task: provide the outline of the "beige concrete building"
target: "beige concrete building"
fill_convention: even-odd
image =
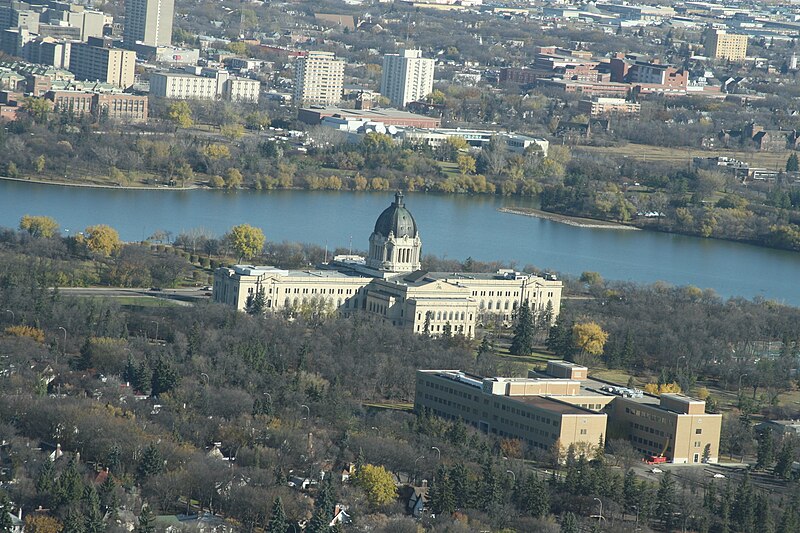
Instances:
[[[384,55],[382,71],[381,94],[389,99],[393,105],[399,108],[403,107],[409,102],[421,100],[431,93],[433,89],[434,73],[434,67],[435,63],[433,59],[423,58],[420,50],[404,50],[402,54],[388,54]]]
[[[97,120],[108,119],[132,123],[146,122],[148,117],[148,97],[139,95],[91,92],[76,90],[51,90],[46,93],[45,98],[53,102],[53,111],[59,113],[69,113],[79,117],[89,115]]]
[[[730,60],[731,61],[741,61],[746,59],[748,39],[747,35],[729,34],[725,30],[715,29],[709,29],[706,34],[705,49],[708,56],[713,58]]]
[[[578,106],[579,112],[591,117],[599,117],[612,114],[638,116],[641,110],[641,104],[637,102],[632,102],[622,98],[594,97],[596,98],[584,99],[580,100]]]
[[[90,38],[88,43],[73,43],[71,48],[69,70],[75,74],[76,79],[98,81],[109,83],[125,89],[130,87],[134,84],[135,52],[127,50],[113,48],[110,44],[102,39]]]
[[[456,370],[417,370],[415,409],[419,413],[423,408],[435,415],[452,420],[461,420],[485,432],[505,438],[520,439],[531,447],[549,451],[557,442],[563,450],[574,444],[587,451],[596,446],[605,435],[607,423],[607,414],[564,401],[564,397],[576,394],[580,389],[580,382],[563,379],[531,378],[487,378],[469,374]]]
[[[420,261],[422,241],[414,218],[405,207],[403,195],[397,192],[394,202],[381,213],[369,238],[369,254],[367,258],[352,256],[339,257],[315,270],[290,271],[268,266],[237,265],[231,268],[220,268],[215,272],[213,300],[244,310],[250,298],[263,291],[266,307],[269,311],[295,314],[311,307],[329,313],[351,314],[357,312],[367,313],[381,321],[420,334],[442,335],[448,332],[473,337],[477,326],[484,321],[496,319],[510,324],[515,310],[526,301],[538,315],[555,320],[560,310],[562,283],[550,274],[542,276],[508,270],[486,273],[427,272]]]
[[[334,53],[313,51],[304,56],[296,59],[295,66],[295,78],[294,101],[296,106],[311,105],[336,105],[341,101],[343,92],[344,61],[336,58]]]
[[[226,70],[207,71],[201,75],[185,72],[156,72],[150,75],[150,94],[163,98],[180,99],[212,100],[218,98],[222,98],[232,101],[246,101],[257,102],[260,94],[260,81],[252,79],[233,77]]]
[[[705,402],[679,394],[662,394],[660,398],[648,395],[639,390],[609,385],[588,378],[588,368],[565,361],[549,361],[545,372],[530,371],[528,378],[483,378],[455,370],[418,370],[414,409],[428,408],[435,415],[450,419],[461,419],[479,429],[502,437],[522,439],[534,448],[549,449],[558,441],[564,450],[572,443],[587,451],[603,438],[627,438],[644,457],[662,455],[674,463],[702,463],[706,454],[708,463],[718,462],[722,415],[705,413]]]
[[[125,22],[123,39],[127,47],[140,43],[150,46],[171,46],[171,41],[174,12],[174,0],[125,0]]]

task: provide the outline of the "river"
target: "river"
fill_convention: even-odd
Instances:
[[[606,279],[651,283],[657,281],[713,289],[722,296],[762,297],[800,306],[800,285],[795,279],[800,273],[800,254],[736,243],[653,232],[582,228],[530,217],[498,212],[499,206],[531,206],[524,199],[495,197],[409,193],[405,202],[418,224],[424,252],[457,259],[516,261],[518,267],[529,265],[576,275],[584,271],[597,271]],[[393,200],[392,193],[319,192],[312,191],[234,192],[201,190],[181,191],[147,191],[79,188],[0,181],[0,226],[15,227],[24,214],[53,216],[67,233],[79,232],[88,225],[103,223],[116,228],[124,240],[142,240],[160,228],[178,233],[199,226],[221,235],[232,226],[245,222],[262,228],[269,240],[307,242],[334,247],[338,246],[365,249],[377,215]]]

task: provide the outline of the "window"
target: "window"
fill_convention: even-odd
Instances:
[[[696,428],[695,434],[699,435],[702,434],[702,429],[698,428],[697,430]]]
[[[580,432],[581,435],[586,435],[587,433],[587,429],[581,429]]]

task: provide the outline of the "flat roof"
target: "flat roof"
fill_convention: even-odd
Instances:
[[[559,400],[555,397],[549,396],[495,396],[506,398],[548,411],[560,414],[590,415],[598,415],[605,414],[584,408]]]
[[[312,106],[299,109],[302,112],[309,112],[323,114],[340,115],[352,117],[361,117],[378,121],[382,118],[401,118],[427,120],[439,120],[435,117],[430,117],[393,108],[384,108],[359,110],[334,106]]]

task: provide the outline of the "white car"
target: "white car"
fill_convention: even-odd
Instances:
[[[658,474],[659,473],[664,473],[662,472],[664,471],[659,468],[656,467],[652,469],[651,472],[654,473]]]
[[[719,473],[715,473],[713,476],[713,477],[718,479],[722,479],[726,477],[724,474]]]

